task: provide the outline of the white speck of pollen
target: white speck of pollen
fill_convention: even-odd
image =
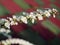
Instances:
[[[7,21],[4,26],[10,29],[10,23],[11,22]]]

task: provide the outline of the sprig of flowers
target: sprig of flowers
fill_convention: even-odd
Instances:
[[[22,22],[26,24],[30,24],[29,23],[33,24],[38,20],[36,19],[40,20],[44,20],[44,18],[48,18],[51,17],[55,18],[58,12],[58,10],[54,9],[55,8],[51,9],[48,8],[43,10],[37,9],[36,11],[28,13],[27,12],[23,12],[23,14],[19,16],[15,15],[14,18],[15,16],[14,20],[15,19],[18,21]]]
[[[31,12],[29,13],[23,12],[23,14],[18,16],[17,15],[13,15],[11,19],[11,17],[7,17],[7,19],[1,19],[1,20],[4,24],[5,27],[9,29],[10,27],[10,25],[18,25],[18,22],[22,22],[26,24],[28,24],[29,19],[31,23],[32,23],[36,22],[34,21],[38,19],[39,20],[43,20],[45,16],[47,18],[48,18],[53,15],[54,19],[56,16],[56,14],[59,12],[57,10],[53,8],[54,9],[50,9],[48,8],[44,10],[37,9],[37,11]],[[2,24],[2,23],[1,22],[1,24]]]
[[[3,28],[3,27],[6,28],[10,29],[10,25],[18,25],[18,22],[22,22],[26,24],[30,23],[30,22],[34,24],[37,19],[39,20],[43,20],[45,16],[47,18],[48,18],[53,15],[54,19],[56,16],[56,14],[59,12],[57,10],[53,8],[54,9],[50,9],[48,8],[44,10],[37,9],[37,11],[31,12],[29,13],[23,12],[23,14],[18,16],[16,15],[11,16],[13,17],[7,17],[7,19],[0,19],[0,27]]]
[[[26,24],[30,24],[30,25],[35,23],[36,22],[38,21],[36,20],[44,20],[44,18],[48,18],[52,16],[54,18],[55,18],[58,12],[57,10],[53,8],[54,9],[50,9],[48,8],[43,10],[37,9],[36,11],[28,13],[27,12],[23,12],[22,15],[17,16],[19,15],[14,15],[11,17],[7,17],[7,19],[2,19],[4,18],[0,19],[0,29],[1,27],[0,32],[1,32],[5,31],[6,32],[5,30],[8,29],[7,31],[8,33],[9,31],[8,30],[10,30],[10,26],[14,25],[18,25],[18,22],[22,23],[21,22]],[[4,29],[3,31],[2,28]]]
[[[2,45],[9,45],[14,44],[25,45],[35,45],[33,44],[28,41],[21,39],[15,38],[11,38],[13,39],[2,40],[0,43]]]

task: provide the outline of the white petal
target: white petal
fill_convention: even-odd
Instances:
[[[36,14],[36,16],[37,16],[39,20],[43,20],[43,16],[39,14]]]
[[[53,17],[55,18],[56,17],[53,13]]]
[[[10,24],[12,25],[15,25],[15,22],[13,21],[12,20]]]
[[[17,21],[16,23],[15,21],[15,25],[18,25]]]
[[[40,20],[43,20],[43,17],[41,15],[37,18]]]
[[[9,17],[9,20],[12,21],[13,19]]]
[[[34,23],[34,21],[36,20],[32,19],[32,23]]]
[[[34,15],[34,13],[32,12],[30,12],[30,15]]]
[[[13,19],[17,19],[17,18],[14,14]]]

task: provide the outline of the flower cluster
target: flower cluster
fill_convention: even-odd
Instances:
[[[9,31],[10,29],[10,25],[18,25],[18,22],[22,23],[20,22],[22,22],[26,24],[30,24],[29,23],[33,24],[38,20],[44,20],[44,18],[48,18],[52,16],[55,18],[58,12],[57,10],[53,8],[54,9],[52,9],[46,8],[48,9],[40,10],[42,9],[37,9],[36,11],[28,13],[27,12],[23,12],[22,15],[17,16],[19,15],[14,15],[11,17],[7,17],[7,19],[0,19],[0,32],[11,32]],[[7,27],[7,31],[5,31],[6,29]],[[4,30],[4,28],[5,28],[5,29]]]
[[[16,38],[11,38],[13,39],[2,40],[0,43],[0,45],[9,45],[13,44],[14,45],[14,44],[19,45],[35,45],[25,40]]]
[[[44,9],[40,10],[42,9],[37,9],[37,10],[29,13],[25,12],[23,12],[23,14],[17,17],[16,20],[19,21],[23,22],[23,23],[27,24],[31,22],[31,24],[33,24],[38,20],[44,20],[44,18],[48,18],[51,17],[55,18],[58,12],[59,11],[53,8],[53,9],[46,8],[48,9]]]
[[[57,10],[53,8],[54,9],[50,9],[48,8],[43,10],[37,9],[36,11],[28,13],[27,12],[23,12],[23,14],[19,16],[15,15],[14,17],[13,15],[13,19],[19,21],[20,22],[24,22],[22,23],[28,24],[29,20],[30,20],[31,23],[34,23],[37,19],[40,20],[44,20],[44,18],[48,18],[52,16],[54,18],[55,18],[58,12]]]

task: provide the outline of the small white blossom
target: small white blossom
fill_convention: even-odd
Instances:
[[[37,13],[38,12],[41,14],[43,14],[43,11],[39,9],[37,9]]]
[[[9,21],[13,21],[13,19],[9,17],[8,16]]]
[[[7,45],[12,43],[9,42],[11,41],[6,40],[5,43],[6,41]]]
[[[21,21],[26,24],[27,24],[27,18],[23,16],[21,16]]]
[[[8,44],[4,41],[1,41],[3,45],[7,45]]]
[[[2,44],[7,45],[15,44],[24,45],[35,45],[31,43],[22,39],[20,39],[16,38],[18,39],[14,38],[13,39],[9,39],[1,41]]]
[[[5,28],[1,28],[0,31],[2,33],[6,32],[6,29]]]
[[[3,25],[6,27],[10,29],[10,22],[8,21]]]
[[[32,12],[30,12],[30,15],[34,15],[34,13]]]
[[[57,12],[59,11],[53,8],[52,10],[53,12]]]
[[[35,10],[38,12],[40,12],[40,9]]]
[[[31,19],[33,15],[30,14],[29,16]]]
[[[15,25],[18,25],[18,22],[15,22]]]
[[[1,19],[2,21],[6,21],[8,19]]]
[[[45,11],[44,14],[46,17],[50,17],[52,15],[47,11]]]
[[[18,23],[14,21],[11,21],[10,24],[13,25],[18,25]]]
[[[43,16],[39,14],[36,14],[36,16],[37,16],[39,20],[43,20]]]

